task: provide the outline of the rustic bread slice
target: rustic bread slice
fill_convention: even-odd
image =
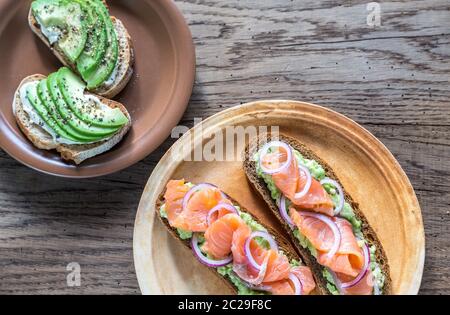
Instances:
[[[266,143],[275,140],[280,140],[288,144],[293,148],[301,153],[305,158],[317,161],[325,170],[326,176],[336,181],[342,186],[337,176],[329,165],[312,151],[296,139],[283,135],[276,136],[269,134],[261,134],[259,137],[252,139],[244,151],[244,162],[243,166],[247,177],[252,186],[261,196],[267,204],[271,212],[278,220],[289,236],[303,260],[313,271],[317,279],[318,285],[328,292],[326,286],[327,282],[322,273],[323,268],[310,253],[309,250],[302,247],[289,226],[281,216],[276,202],[272,199],[271,194],[263,179],[257,176],[256,165],[253,159],[254,154]],[[352,207],[356,216],[362,223],[362,231],[370,246],[375,245],[377,249],[376,254],[376,258],[385,276],[385,282],[383,290],[383,294],[391,294],[391,282],[390,271],[386,254],[375,232],[360,209],[359,206],[345,190],[343,186],[345,199]]]
[[[290,261],[294,259],[301,262],[302,260],[290,243],[286,238],[275,231],[271,228],[263,225],[259,219],[252,213],[242,206],[235,200],[229,196],[228,197],[233,204],[239,206],[242,211],[248,213],[257,221],[267,229],[267,230],[276,240],[280,250],[285,254]],[[169,221],[161,216],[159,211],[164,202],[164,197],[165,189],[159,196],[158,200],[156,202],[156,214],[160,221],[165,225],[169,232],[174,238],[179,240],[186,248],[192,249],[191,247],[190,240],[184,240],[180,238],[177,232],[177,229],[170,226]],[[226,285],[236,293],[238,293],[237,289],[231,281],[226,277],[219,274],[215,268],[204,266],[207,268],[216,276],[220,278]],[[316,287],[316,289],[311,293],[320,294],[323,292],[321,289]],[[308,265],[306,264],[303,262],[304,265]]]
[[[128,83],[132,77],[135,58],[134,50],[130,35],[122,22],[118,19],[114,17],[111,17],[113,24],[115,27],[119,43],[119,52],[117,74],[113,83],[109,85],[104,84],[91,92],[104,97],[111,99],[121,92]],[[48,46],[53,53],[61,62],[65,66],[69,68],[80,76],[76,65],[69,61],[65,56],[63,52],[59,50],[57,45],[51,45],[48,40],[41,31],[40,26],[34,17],[30,8],[28,19],[30,27],[35,34]],[[104,3],[107,5],[105,0]]]
[[[20,89],[24,84],[45,79],[45,75],[35,74],[24,79],[20,84],[14,95],[13,105],[13,112],[20,128],[26,136],[37,148],[47,150],[55,150],[59,152],[64,160],[72,161],[77,164],[79,164],[88,159],[108,151],[121,141],[131,127],[131,118],[125,107],[120,103],[97,96],[104,104],[112,108],[119,108],[128,118],[128,123],[119,130],[115,135],[108,139],[100,142],[90,144],[74,145],[61,144],[55,141],[51,135],[40,126],[32,122],[27,112],[24,111],[20,96]]]

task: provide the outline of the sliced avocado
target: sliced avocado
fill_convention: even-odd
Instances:
[[[30,85],[26,91],[26,96],[30,103],[39,115],[49,127],[55,131],[60,137],[67,139],[74,142],[80,142],[80,140],[72,136],[63,130],[56,122],[50,114],[38,96],[37,89],[38,84],[34,85]]]
[[[34,0],[31,5],[31,10],[34,17],[38,19],[38,22],[43,25],[48,27],[49,25],[60,27],[65,26],[66,10],[67,0]]]
[[[39,0],[32,3],[32,12],[41,27],[50,28],[57,28],[62,32],[57,44],[64,53],[67,58],[74,64],[83,51],[85,47],[87,39],[87,31],[85,23],[85,17],[79,3],[65,0]]]
[[[115,68],[118,61],[119,50],[117,34],[108,11],[104,4],[99,0],[91,0],[91,3],[96,5],[105,25],[107,36],[107,47],[106,52],[103,58],[94,71],[84,79],[87,83],[88,89],[94,89],[102,85],[112,74]]]
[[[106,127],[99,127],[87,124],[87,123],[79,119],[70,109],[67,105],[59,88],[58,81],[58,73],[53,73],[48,77],[47,82],[47,88],[58,111],[63,120],[72,128],[77,132],[81,134],[94,140],[100,140],[116,132],[117,132],[118,128]]]
[[[66,120],[62,117],[57,109],[49,90],[48,89],[48,78],[45,80],[41,80],[37,87],[37,93],[40,100],[47,110],[47,111],[51,116],[58,126],[78,142],[91,142],[96,140],[92,137],[88,137],[78,132],[71,127]]]
[[[84,93],[86,85],[69,69],[65,67],[58,70],[58,85],[65,101],[73,113],[80,119],[89,124],[100,127],[121,127],[128,123],[128,119],[119,108],[111,108],[105,105],[101,106],[94,102],[86,103],[87,98]]]
[[[85,48],[77,61],[77,69],[83,78],[88,78],[98,66],[105,54],[107,42],[107,36],[106,27],[96,3],[90,0],[73,0],[79,3],[86,14],[87,35],[88,35]]]

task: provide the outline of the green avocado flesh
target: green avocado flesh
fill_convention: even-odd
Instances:
[[[94,1],[100,4],[97,5],[98,11],[103,19],[104,24],[106,29],[106,42],[107,46],[105,54],[103,58],[99,64],[97,64],[95,70],[89,75],[83,78],[87,83],[89,89],[97,88],[103,84],[112,74],[115,68],[118,61],[119,50],[118,41],[117,35],[113,24],[108,11],[104,5],[98,2],[99,0]]]
[[[101,0],[35,0],[32,4],[32,14],[40,25],[42,33],[46,36],[50,43],[58,46],[70,62],[74,65],[81,76],[86,83],[89,90],[95,89],[115,78],[112,77],[118,62],[119,47],[117,34],[107,8]]]
[[[119,108],[104,108],[103,110],[94,102],[87,102],[84,93],[86,86],[69,68],[61,68],[58,72],[58,84],[63,97],[71,110],[79,119],[88,123],[94,126],[111,128],[112,127],[119,127],[119,128],[128,123],[128,119]]]
[[[97,3],[89,0],[74,0],[81,5],[86,15],[87,34],[88,34],[86,46],[79,58],[77,62],[77,68],[82,77],[85,78],[92,74],[100,63],[106,52],[107,38],[106,26],[104,22],[103,17]]]
[[[28,100],[35,110],[47,125],[59,135],[69,140],[74,141],[80,141],[76,138],[67,133],[58,125],[42,102],[38,95],[38,85],[33,86],[29,86],[26,91],[26,96]]]
[[[115,128],[107,128],[97,127],[89,124],[81,120],[71,111],[69,107],[65,101],[59,88],[58,79],[58,73],[53,73],[48,77],[47,82],[48,87],[54,103],[55,103],[58,111],[61,116],[67,123],[71,128],[75,130],[79,133],[85,136],[90,140],[98,140],[102,138],[110,135],[114,133],[119,129]]]
[[[42,104],[44,105],[51,117],[56,123],[60,129],[64,130],[65,133],[70,135],[72,139],[76,139],[76,141],[83,142],[89,142],[93,139],[84,136],[72,128],[70,126],[65,119],[61,116],[53,99],[50,93],[48,86],[48,80],[43,80],[38,83],[37,90],[38,96]]]
[[[62,138],[68,140],[74,144],[92,143],[104,140],[112,136],[116,133],[128,122],[128,118],[118,109],[113,109],[105,105],[97,105],[98,98],[92,96],[96,101],[93,101],[84,94],[85,85],[79,80],[75,82],[79,85],[75,86],[66,78],[78,78],[67,68],[63,68],[57,72],[52,74],[46,79],[40,81],[33,85],[27,85],[26,98],[42,120],[54,133],[58,138]],[[106,117],[109,119],[102,121],[102,126],[95,123],[100,119],[99,117]],[[66,97],[75,103],[71,105],[66,101]],[[91,116],[98,117],[93,121],[89,120]],[[108,120],[115,122],[111,125],[108,125]],[[76,112],[71,108],[76,108]]]
[[[62,0],[38,0],[32,3],[32,11],[40,24],[47,28],[56,28],[60,29],[62,34],[57,43],[68,59],[74,64],[83,51],[87,41],[87,34],[83,11],[78,3],[72,1]]]
[[[294,149],[293,150],[294,155],[298,162],[307,167],[313,178],[320,181],[326,177],[325,169],[315,160],[304,158],[300,152]],[[345,202],[339,216],[349,221],[353,228],[353,232],[358,239],[364,240],[364,236],[361,230],[362,223],[356,216],[351,205],[347,202]],[[280,198],[282,193],[276,186],[271,176],[263,172],[259,163],[259,152],[257,152],[253,158],[255,162],[256,166],[257,175],[263,179],[271,193],[271,197],[276,201]],[[385,278],[381,270],[380,266],[376,260],[376,248],[373,244],[370,249],[371,255],[371,260],[370,267],[376,283],[379,289],[383,288]],[[293,233],[303,248],[308,249],[312,256],[317,257],[317,251],[309,240],[300,231],[296,226],[293,231]],[[322,272],[324,277],[327,281],[327,288],[332,295],[340,294],[333,277],[328,268],[324,267]],[[336,190],[328,184],[323,186],[333,201],[335,205],[339,202],[339,196]],[[287,201],[286,207],[289,208],[289,201]]]
[[[228,265],[216,268],[217,272],[222,276],[226,278],[231,281],[236,288],[239,295],[265,295],[269,293],[251,289],[244,283],[242,279],[233,272],[233,263],[228,264]],[[260,224],[249,214],[241,210],[239,206],[234,205],[239,212],[240,216],[247,225],[254,231],[262,231],[267,232],[267,230]],[[193,233],[189,231],[185,231],[177,228],[177,233],[181,239],[186,240],[192,238]],[[165,204],[163,204],[159,210],[161,217],[167,220],[168,217]],[[254,239],[262,246],[266,248],[270,248],[269,247],[268,243],[258,238]],[[291,260],[290,263],[291,266],[298,266],[301,264],[295,260]],[[204,234],[198,235],[199,243],[204,242]],[[186,183],[187,187],[191,187],[194,185],[191,183]],[[200,246],[201,249],[201,243]]]

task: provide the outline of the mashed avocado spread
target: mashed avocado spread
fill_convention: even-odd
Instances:
[[[296,157],[297,161],[308,168],[314,178],[319,181],[325,178],[326,174],[324,168],[315,160],[304,158],[300,152],[294,149],[293,150],[294,156]],[[339,215],[351,223],[355,236],[365,242],[363,234],[361,230],[361,222],[356,216],[351,205],[346,201]],[[281,196],[281,192],[276,186],[271,176],[263,172],[259,163],[259,152],[254,154],[254,159],[256,166],[257,175],[265,181],[273,199],[278,201]],[[376,286],[381,289],[383,287],[385,278],[378,263],[376,261],[376,246],[373,244],[370,248],[371,260],[370,266]],[[309,240],[295,227],[293,231],[294,236],[298,239],[300,244],[303,248],[307,248],[314,257],[317,257],[317,252]],[[329,270],[325,266],[323,269],[323,275],[327,282],[327,289],[334,295],[338,295],[339,293],[333,277]],[[325,184],[324,187],[333,201],[335,205],[339,202],[339,196],[337,191],[331,185]]]

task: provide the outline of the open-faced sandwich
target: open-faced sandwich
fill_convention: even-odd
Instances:
[[[255,190],[263,197],[269,208],[285,228],[306,264],[312,268],[317,280],[317,286],[331,294],[340,294],[377,295],[390,293],[391,281],[387,257],[377,236],[357,204],[344,189],[333,171],[324,161],[297,140],[281,135],[276,137],[265,134],[252,140],[245,151],[244,168],[249,181]]]
[[[214,185],[205,183],[196,185],[182,180],[171,180],[167,184],[156,205],[157,215],[175,238],[179,239],[184,245],[192,249],[193,253],[201,263],[208,267],[237,293],[242,294],[272,294],[295,295],[308,294],[315,290],[315,282],[310,269],[304,265],[298,255],[283,238],[264,226],[244,208]]]
[[[109,150],[119,142],[131,127],[131,118],[125,107],[121,104],[90,93],[85,92],[86,85],[69,68],[62,68],[58,71],[46,77],[42,75],[33,75],[26,78],[21,82],[15,94],[13,102],[13,112],[20,128],[30,141],[38,148],[48,150],[57,150],[61,155],[63,159],[72,161],[78,164],[87,159]]]
[[[29,24],[34,33],[48,46],[62,63],[81,76],[87,84],[87,89],[94,93],[111,99],[124,88],[130,79],[133,72],[134,54],[130,36],[122,22],[109,14],[106,2],[101,0],[36,0],[32,3],[29,15]]]

